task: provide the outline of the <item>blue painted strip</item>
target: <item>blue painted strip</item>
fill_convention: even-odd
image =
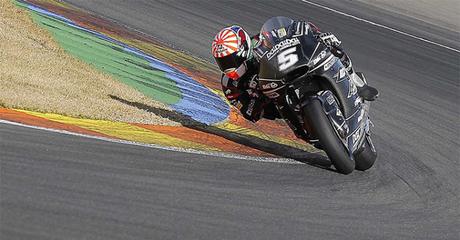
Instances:
[[[168,73],[165,75],[170,79],[174,80],[181,91],[182,95],[182,99],[177,103],[172,105],[175,110],[188,116],[195,120],[208,125],[225,120],[228,116],[230,110],[228,105],[218,96],[205,87],[184,74]]]
[[[27,7],[31,10],[62,21],[70,26],[94,35],[99,38],[120,46],[127,52],[135,55],[149,61],[151,68],[165,72],[167,78],[175,82],[179,88],[182,94],[182,99],[177,103],[172,105],[174,110],[190,117],[194,120],[208,125],[224,121],[229,115],[230,110],[228,105],[217,95],[212,92],[208,88],[194,80],[191,77],[168,65],[162,61],[151,56],[138,49],[100,33],[83,27],[64,17],[39,7],[26,2],[23,2],[29,6]]]

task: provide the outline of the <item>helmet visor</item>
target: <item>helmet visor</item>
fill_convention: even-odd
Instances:
[[[235,69],[239,67],[244,61],[245,60],[238,56],[236,52],[234,53],[224,57],[219,58],[215,58],[216,62],[223,73],[224,71],[231,69]]]

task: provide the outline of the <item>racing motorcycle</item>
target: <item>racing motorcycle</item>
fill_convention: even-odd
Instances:
[[[302,22],[294,22],[288,18],[276,17],[267,21],[262,27],[259,42],[255,49],[255,55],[260,64],[259,75],[259,86],[263,94],[273,102],[283,118],[298,137],[325,151],[337,171],[344,174],[349,174],[355,169],[363,171],[371,168],[377,158],[377,153],[370,136],[370,128],[372,124],[369,117],[369,102],[363,100],[357,93],[357,88],[351,79],[350,75],[338,57],[334,56],[327,46],[315,37],[309,25]],[[366,81],[362,73],[356,73],[355,77],[359,77]]]

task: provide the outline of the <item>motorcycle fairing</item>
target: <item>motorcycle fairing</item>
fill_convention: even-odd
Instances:
[[[341,61],[331,53],[326,45],[316,39],[310,29],[302,35],[294,35],[292,30],[296,28],[292,26],[281,26],[288,30],[281,40],[274,37],[265,40],[256,50],[260,65],[259,74],[259,83],[263,93],[274,101],[282,116],[289,116],[301,109],[298,104],[303,105],[310,101],[312,97],[317,98],[322,102],[324,110],[349,153],[351,158],[353,154],[361,144],[369,132],[369,123],[368,114],[364,107],[364,102],[358,95],[355,86]],[[291,121],[302,124],[302,118]],[[293,114],[298,116],[301,114]]]

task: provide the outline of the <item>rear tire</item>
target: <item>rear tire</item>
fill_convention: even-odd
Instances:
[[[344,174],[348,174],[352,172],[355,168],[355,162],[349,158],[348,152],[345,148],[332,126],[329,120],[324,111],[321,102],[317,99],[313,99],[309,104],[304,107],[304,112],[307,116],[304,116],[312,128],[315,134],[318,138],[323,149],[326,153],[338,172]]]
[[[371,146],[374,146],[370,143],[368,138],[366,138],[363,144],[362,150],[356,154],[354,155],[356,166],[355,164],[355,169],[360,171],[364,171],[367,170],[373,166],[377,157],[377,153],[375,149],[376,148]]]

